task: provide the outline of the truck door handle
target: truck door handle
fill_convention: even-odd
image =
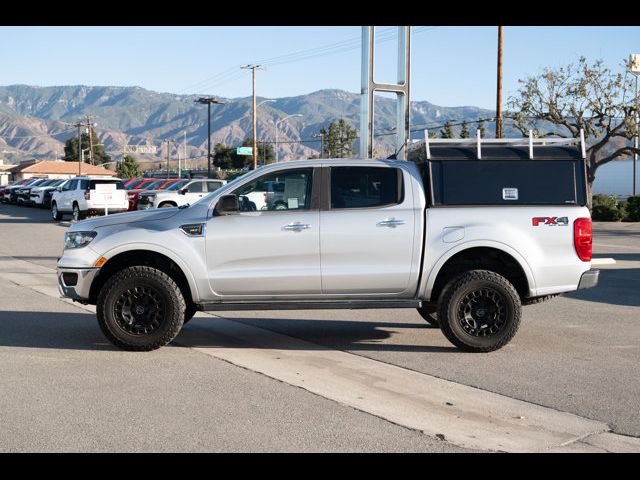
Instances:
[[[301,222],[295,222],[286,225],[282,227],[283,230],[292,231],[300,231],[305,230],[310,228],[310,225],[306,224],[302,224]]]
[[[377,226],[394,228],[397,226],[406,224],[404,220],[395,219],[391,218],[393,219],[386,219],[377,223]]]

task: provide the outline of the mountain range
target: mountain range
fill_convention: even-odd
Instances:
[[[0,87],[0,159],[9,164],[32,159],[59,159],[64,155],[64,141],[78,133],[72,125],[84,120],[85,115],[91,116],[97,134],[108,153],[116,160],[121,159],[123,145],[156,145],[157,154],[133,155],[141,161],[160,162],[166,158],[166,149],[161,144],[162,140],[173,139],[181,145],[179,151],[184,159],[182,143],[186,133],[186,158],[203,165],[207,146],[207,106],[196,103],[197,95],[180,95],[156,92],[137,87],[99,86],[47,86],[10,85]],[[312,137],[335,119],[344,118],[355,127],[359,128],[360,94],[336,89],[326,89],[304,95],[272,99],[259,106],[257,118],[258,141],[274,142],[276,121],[290,115],[299,115],[279,124],[278,136],[279,144],[280,159],[305,158],[317,154],[320,147],[319,139]],[[212,145],[221,142],[229,146],[238,146],[252,134],[251,96],[240,98],[219,98],[224,104],[212,106]],[[451,107],[438,106],[426,101],[413,101],[410,107],[411,128],[438,127],[448,120],[455,122],[466,120],[470,122],[494,116],[492,111],[471,106]],[[376,136],[375,147],[379,156],[386,156],[393,151],[394,135],[388,134],[395,123],[395,99],[377,95],[375,102],[376,121],[375,132],[387,134]],[[177,160],[178,150],[173,146],[170,156]],[[487,135],[494,129],[492,123],[486,123]],[[268,99],[258,96],[258,104]],[[470,130],[475,130],[475,123],[469,123]],[[415,138],[421,138],[422,133],[414,132]]]

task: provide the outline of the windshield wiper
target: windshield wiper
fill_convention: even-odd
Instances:
[[[189,208],[190,206],[190,204],[188,203],[185,204],[180,206],[177,208],[182,209]]]

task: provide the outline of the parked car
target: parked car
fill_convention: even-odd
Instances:
[[[425,321],[439,326],[447,339],[463,351],[486,352],[501,348],[513,338],[520,324],[522,307],[563,293],[597,285],[599,271],[591,269],[592,245],[591,220],[587,204],[584,144],[571,138],[490,142],[460,140],[458,145],[428,139],[425,162],[360,159],[308,160],[272,164],[253,171],[216,190],[187,207],[137,212],[76,223],[66,233],[64,251],[56,266],[61,295],[96,306],[97,319],[103,333],[114,345],[127,350],[154,350],[172,341],[197,310],[416,308]],[[270,181],[285,184],[284,192],[290,191],[285,210],[243,211],[238,196]]]
[[[64,179],[55,179],[46,184],[45,184],[32,188],[30,194],[30,201],[33,206],[44,207],[44,202],[45,196],[47,192],[55,190],[57,187],[62,185],[66,180]],[[49,208],[50,204],[46,206]]]
[[[59,184],[55,187],[51,188],[46,188],[43,195],[42,204],[42,208],[51,209],[51,202],[53,195],[58,189],[62,189],[66,183],[70,181],[69,179],[65,179]]]
[[[32,189],[37,187],[44,186],[52,183],[56,180],[46,178],[35,182],[27,186],[24,186],[17,189],[17,204],[24,206],[30,206],[32,202],[31,201],[31,196],[30,196]]]
[[[137,209],[144,210],[155,208],[160,208],[175,207],[194,202],[201,198],[208,193],[213,192],[227,183],[225,180],[203,179],[182,179],[172,184],[166,189],[161,191],[145,192],[141,193],[139,199]]]
[[[10,188],[19,186],[27,182],[29,180],[27,179],[19,179],[9,184],[2,186],[0,186],[0,202],[2,203],[6,203],[5,194],[6,190]]]
[[[18,194],[20,189],[26,187],[42,180],[42,176],[37,178],[31,178],[20,184],[10,186],[5,189],[4,197],[5,203],[16,204],[18,199]]]
[[[128,191],[127,195],[129,202],[129,206],[128,211],[132,211],[137,210],[137,207],[140,195],[143,192],[150,191],[161,190],[165,188],[179,180],[180,179],[161,179],[150,183],[145,184],[142,188],[136,188]]]
[[[125,183],[123,182],[126,191],[127,190],[132,190],[138,188],[144,184],[148,184],[149,183],[158,180],[155,178],[137,177],[139,178],[134,178],[130,179]]]
[[[89,215],[104,214],[107,209],[109,213],[117,213],[127,211],[128,203],[124,187],[119,178],[111,177],[82,177],[78,176],[70,180],[54,192],[51,202],[51,213],[54,221],[60,221],[65,214],[71,214],[74,221],[78,221]],[[98,185],[111,184],[115,186],[109,198],[105,200],[96,190]]]

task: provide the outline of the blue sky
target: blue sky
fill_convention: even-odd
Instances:
[[[252,62],[265,62],[267,69],[258,73],[258,95],[266,97],[294,96],[326,88],[338,88],[357,93],[360,88],[360,27],[0,27],[0,84],[59,85],[135,85],[157,91],[177,93],[199,93],[233,97],[251,95],[250,72],[240,70],[240,65]],[[412,99],[429,101],[442,106],[471,105],[493,109],[495,105],[497,27],[416,26],[414,30],[412,49]],[[510,27],[505,29],[504,66],[505,98],[516,90],[518,79],[537,72],[543,67],[567,64],[582,55],[590,59],[601,58],[615,70],[630,53],[640,53],[640,27]],[[395,81],[395,40],[394,27],[379,27],[381,42],[377,45],[378,81]]]

